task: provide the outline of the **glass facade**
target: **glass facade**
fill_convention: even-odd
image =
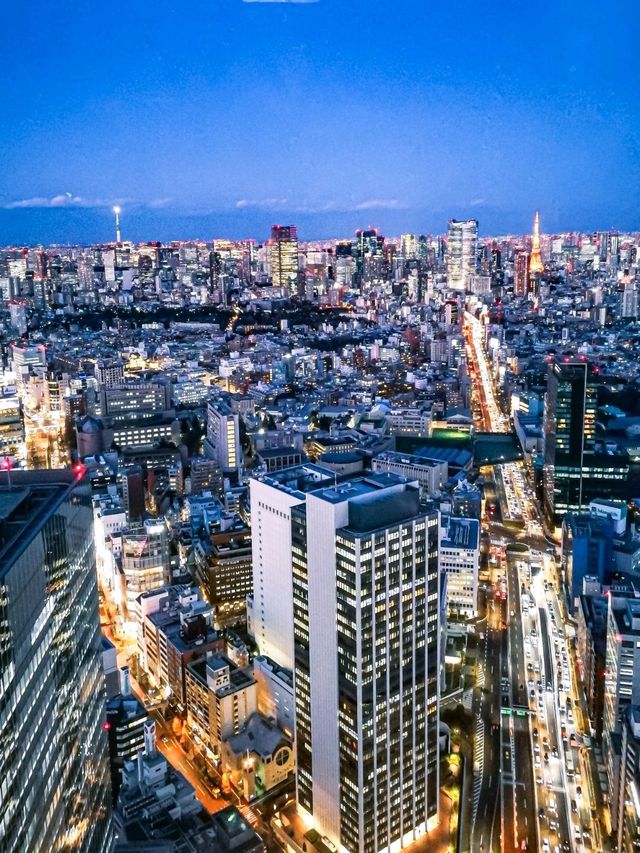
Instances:
[[[566,512],[582,512],[594,498],[615,497],[622,494],[628,475],[628,457],[623,454],[615,455],[598,451],[596,444],[597,382],[592,365],[587,362],[552,363],[549,370],[544,415],[544,461],[543,478],[545,510],[549,523],[559,527]]]
[[[90,489],[61,472],[28,472],[15,475],[13,489],[0,488],[0,835],[3,851],[84,851],[96,853],[110,848],[110,789],[107,736],[103,728],[106,700],[102,667]]]

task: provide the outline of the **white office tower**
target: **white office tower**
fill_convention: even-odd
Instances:
[[[480,525],[478,520],[473,518],[465,518],[442,514],[440,522],[439,561],[440,568],[447,576],[447,613],[449,618],[455,620],[465,620],[474,618],[476,614],[480,552]]]
[[[475,275],[477,264],[477,253],[478,221],[474,219],[463,221],[453,219],[448,222],[448,229],[446,253],[447,287],[456,290],[464,290],[469,288],[471,276]]]
[[[293,610],[291,509],[304,502],[306,493],[323,485],[335,482],[334,472],[317,465],[306,464],[275,472],[258,480],[252,478],[250,482],[253,582],[253,593],[248,602],[248,619],[249,627],[262,655],[271,658],[281,666],[293,671]]]
[[[626,285],[622,295],[622,318],[632,318],[634,319],[638,317],[638,307],[639,299],[635,281],[631,281]]]
[[[375,474],[308,493],[305,501],[292,509],[295,693],[298,809],[340,851],[357,853],[399,850],[425,835],[438,821],[439,617],[438,526],[437,513],[427,514],[420,508],[418,486],[392,474]]]
[[[220,399],[209,402],[207,412],[207,433],[204,445],[204,454],[207,458],[215,460],[225,474],[238,474],[242,467],[243,457],[239,431],[239,416],[224,400]]]

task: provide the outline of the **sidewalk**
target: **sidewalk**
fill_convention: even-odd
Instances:
[[[295,805],[290,805],[271,819],[270,825],[276,838],[284,847],[292,850],[296,853],[334,853],[314,829],[309,829],[304,821],[295,811]],[[453,809],[453,800],[441,790],[440,797],[440,823],[436,828],[413,844],[403,849],[408,853],[454,853],[457,849],[457,815]]]

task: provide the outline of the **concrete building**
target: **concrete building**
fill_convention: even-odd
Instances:
[[[585,514],[567,513],[564,517],[562,523],[561,554],[561,565],[564,576],[564,586],[569,609],[573,614],[579,597],[583,590],[583,581],[585,577],[597,577],[601,584],[613,565],[613,526],[609,519]]]
[[[94,369],[94,374],[99,384],[107,389],[123,383],[124,379],[124,365],[121,359],[98,359],[95,364]]]
[[[200,495],[204,492],[211,492],[218,495],[222,494],[223,482],[222,472],[220,466],[216,460],[203,457],[198,457],[191,460],[191,495]]]
[[[292,508],[304,502],[306,492],[334,481],[334,473],[312,463],[280,471],[263,479],[250,479],[253,583],[253,593],[247,603],[247,616],[249,629],[259,648],[261,655],[271,658],[281,666],[292,671],[294,664],[293,641],[293,603],[291,513]]]
[[[250,528],[236,516],[231,526],[224,526],[219,530],[206,535],[195,544],[193,551],[195,574],[196,580],[200,583],[213,610],[213,625],[218,629],[246,623],[246,601],[253,589],[252,546]]]
[[[207,433],[204,448],[204,453],[207,458],[214,460],[225,474],[238,474],[242,468],[243,462],[243,452],[240,444],[239,423],[239,416],[222,398],[209,403],[207,409]]]
[[[258,686],[258,709],[265,718],[275,719],[282,730],[292,735],[294,732],[294,711],[295,705],[293,683],[293,673],[289,670],[279,666],[276,662],[265,656],[256,656],[253,661],[253,674]]]
[[[395,406],[388,411],[387,420],[390,435],[397,435],[420,436],[429,437],[431,429],[432,414],[430,406],[408,406],[401,407]]]
[[[605,596],[595,595],[580,595],[576,609],[576,657],[580,679],[583,685],[593,734],[600,741],[602,736],[603,726],[604,691],[604,675],[606,663],[606,645],[608,604]]]
[[[263,465],[268,473],[272,473],[287,468],[302,464],[303,460],[303,454],[301,450],[292,446],[266,448],[260,451],[257,455],[257,460],[259,464]]]
[[[372,470],[376,472],[390,472],[419,483],[422,494],[432,496],[440,493],[448,479],[448,463],[444,461],[408,454],[399,453],[392,451],[384,451],[372,459]]]
[[[607,617],[606,660],[604,688],[603,731],[603,751],[608,779],[608,791],[610,802],[615,803],[620,795],[622,744],[622,734],[626,710],[633,705],[640,705],[640,601],[633,592],[612,591],[609,596],[609,605]],[[617,831],[617,812],[615,808],[611,810],[613,828]]]
[[[187,706],[187,668],[190,663],[205,658],[209,653],[221,651],[224,647],[224,640],[211,626],[212,614],[210,605],[202,599],[198,587],[170,586],[155,589],[140,595],[137,601],[137,636],[140,662],[153,684],[161,688],[167,696],[171,695],[184,710]]]
[[[480,524],[477,519],[456,517],[442,513],[440,520],[439,557],[439,569],[447,575],[447,611],[449,619],[458,620],[467,620],[475,617],[477,613],[477,601],[480,546]]]
[[[120,590],[120,597],[130,621],[135,620],[136,602],[141,593],[157,589],[171,582],[168,532],[164,520],[148,519],[141,525],[121,531],[121,560],[119,568]]]
[[[132,414],[151,413],[160,413],[171,410],[171,389],[169,383],[151,382],[130,382],[113,385],[108,385],[101,388],[100,393],[100,413],[102,417],[109,417],[113,423],[128,419]]]
[[[640,846],[640,705],[631,705],[626,710],[622,732],[620,782],[618,798],[612,805],[616,814],[617,838],[616,853],[636,853]]]
[[[189,723],[195,731],[200,742],[218,758],[221,754],[222,742],[234,734],[238,734],[249,717],[257,711],[257,686],[250,670],[238,667],[227,657],[220,653],[208,653],[206,658],[190,663],[186,671],[186,705]]]
[[[149,716],[145,707],[131,692],[129,670],[127,666],[120,670],[120,690],[116,695],[109,698],[107,702],[107,717],[106,726],[108,734],[110,761],[112,795],[114,804],[117,800],[122,778],[122,772],[125,762],[136,759],[138,752],[144,749],[144,728]]]
[[[438,515],[421,512],[418,487],[390,474],[375,474],[307,493],[305,500],[292,509],[293,548],[297,795],[298,810],[339,850],[356,851],[395,849],[411,844],[437,823],[439,791],[439,574],[437,564]]]
[[[461,479],[452,491],[452,515],[460,517],[480,519],[482,514],[482,492],[477,486],[470,483],[465,479]]]

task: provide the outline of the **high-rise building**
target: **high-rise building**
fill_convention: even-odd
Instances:
[[[149,715],[143,703],[131,693],[129,668],[118,669],[121,691],[107,700],[107,726],[110,757],[112,796],[114,804],[117,800],[121,779],[121,774],[125,761],[136,759],[138,751],[144,749],[144,725]]]
[[[105,726],[105,693],[99,620],[97,579],[94,564],[93,533],[90,486],[66,471],[13,472],[11,486],[0,485],[0,780],[0,846],[4,852],[70,850],[97,853],[111,849],[109,755]]]
[[[295,225],[284,226],[274,225],[271,230],[271,239],[269,243],[269,258],[272,282],[274,286],[287,288],[293,295],[298,293],[298,279],[299,267],[297,229]]]
[[[242,467],[243,457],[239,431],[239,417],[237,412],[233,411],[226,401],[220,399],[209,402],[207,412],[207,433],[204,445],[204,453],[206,457],[217,462],[224,474],[237,474]]]
[[[335,481],[333,471],[314,464],[305,464],[273,473],[260,479],[251,478],[250,484],[253,584],[253,593],[248,602],[248,627],[258,646],[261,655],[267,656],[286,669],[293,670],[293,609],[291,519],[291,508],[304,502],[306,493]]]
[[[463,290],[467,289],[469,276],[475,274],[477,265],[478,220],[474,219],[463,221],[453,219],[448,222],[448,229],[446,253],[447,287],[451,289]]]
[[[596,444],[597,370],[589,361],[564,359],[552,362],[549,366],[544,412],[544,460],[543,477],[545,510],[549,523],[559,528],[566,511],[582,512],[594,498],[618,497],[626,481],[629,467],[628,455],[614,447],[601,448]]]
[[[439,567],[447,576],[447,612],[450,619],[464,620],[474,618],[477,613],[478,578],[480,557],[480,522],[476,519],[458,517],[442,514],[440,520],[439,557]]]
[[[170,582],[170,565],[169,540],[166,525],[163,519],[146,519],[142,525],[130,528],[121,532],[122,541],[120,585],[120,595],[126,612],[130,621],[134,621],[136,610],[136,600],[140,594],[162,586]]]
[[[305,501],[291,510],[292,528],[295,671],[295,698],[298,808],[338,849],[352,852],[398,850],[424,835],[438,820],[439,772],[438,718],[439,714],[439,620],[438,515],[421,510],[418,486],[391,474],[376,474],[307,493]]]
[[[618,802],[620,793],[622,756],[621,739],[626,714],[629,708],[640,704],[640,605],[633,590],[612,592],[608,597],[607,634],[606,641],[606,660],[604,680],[603,741],[603,752],[608,780],[608,794],[610,802],[614,804]],[[617,831],[617,810],[613,807],[611,813],[613,828]]]
[[[526,296],[528,287],[528,254],[525,248],[515,249],[514,256],[514,294],[518,296]]]

